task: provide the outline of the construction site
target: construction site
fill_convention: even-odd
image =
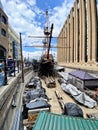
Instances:
[[[40,54],[39,60],[34,59],[30,62],[28,56],[28,61],[23,57],[23,53],[22,48],[22,36],[20,32],[20,39],[18,39],[20,43],[20,49],[19,53],[20,58],[19,62],[14,58],[12,58],[10,54],[6,63],[6,54],[5,56],[6,49],[3,47],[1,48],[2,52],[0,56],[1,57],[0,70],[1,77],[0,78],[0,130],[98,130],[98,0],[75,0],[74,4],[71,9],[68,16],[63,25],[58,36],[57,37],[53,36],[53,32],[55,23],[50,23],[49,18],[48,9],[46,9],[45,14],[45,24],[43,30],[44,34],[40,37],[38,33],[35,33],[38,35],[31,35],[27,37],[33,39],[41,39],[42,44],[36,44],[34,45],[26,43],[24,47],[31,49],[38,48],[42,49],[41,56]],[[57,57],[56,62],[52,52],[52,48],[57,48]],[[18,49],[16,52],[16,44],[14,43],[13,54],[14,57],[14,50],[18,55]],[[52,43],[53,37],[57,39],[55,46]],[[2,22],[7,23],[4,15],[2,18]],[[6,32],[2,32],[3,35],[6,36]],[[8,48],[9,52],[13,49],[9,49]]]
[[[71,91],[71,90],[65,91],[64,90],[62,87],[61,83],[66,83],[64,84],[69,85],[68,87],[68,89],[70,85],[72,85],[68,80],[68,76],[72,69],[70,69],[66,68],[66,72],[64,71],[58,72],[58,75],[55,77],[46,77],[44,76],[40,78],[35,74],[34,79],[40,80],[41,84],[41,88],[38,89],[43,89],[44,88],[45,95],[38,93],[37,93],[33,90],[38,88],[34,86],[33,80],[32,80],[28,83],[28,87],[25,88],[25,94],[26,94],[28,90],[29,92],[32,91],[32,93],[29,93],[32,95],[30,99],[32,99],[31,103],[31,106],[29,103],[28,110],[28,116],[23,121],[23,125],[29,129],[35,126],[33,125],[35,124],[39,114],[42,111],[44,111],[56,114],[62,115],[66,115],[72,117],[72,116],[76,118],[81,118],[81,116],[84,120],[87,119],[93,119],[97,120],[98,118],[98,103],[97,99],[98,98],[94,99],[94,95],[98,94],[97,93],[96,89],[93,90],[81,88],[81,89],[78,88],[74,90],[74,86],[72,86],[72,93],[73,93],[72,95],[68,92]],[[33,103],[36,102],[34,97],[41,99],[39,100],[43,100],[47,101],[47,104],[41,105],[44,103],[39,104],[39,106],[34,104]],[[71,106],[65,110],[65,106],[68,104],[71,104]],[[27,101],[28,97],[27,95],[24,96],[25,101]],[[79,95],[80,92],[84,94],[83,95],[81,98]],[[78,98],[79,100],[76,99],[73,95],[77,96],[75,97],[79,96]],[[61,67],[60,66],[61,70],[65,68]],[[69,114],[67,111],[68,111],[69,108]],[[64,114],[65,112],[67,113],[65,114]],[[32,103],[33,100],[34,102]],[[76,105],[75,107],[73,106]],[[48,120],[47,118],[46,121]],[[79,94],[78,92],[79,90]],[[35,92],[35,94],[33,93]],[[56,125],[56,122],[55,123]]]

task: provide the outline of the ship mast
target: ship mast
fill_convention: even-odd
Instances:
[[[49,53],[51,45],[51,41],[53,28],[53,23],[51,26],[50,36],[49,40],[49,44],[47,54],[47,59],[49,59]]]
[[[46,10],[46,20],[44,30],[44,34],[45,36],[49,36],[50,32],[49,27],[49,21],[48,10]]]
[[[45,50],[45,54],[47,57],[45,58],[49,59],[49,54],[51,43],[52,33],[53,27],[53,23],[50,30],[49,25],[49,21],[48,10],[46,10],[46,20],[45,24],[44,31],[45,38],[43,43],[44,45]]]

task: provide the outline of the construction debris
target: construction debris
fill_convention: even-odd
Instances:
[[[48,77],[47,79],[47,76],[44,80],[46,85],[48,88],[52,88],[56,87],[56,83],[54,78],[52,77]]]
[[[97,119],[98,121],[98,113],[92,113],[88,114],[87,112],[86,116],[89,118]]]
[[[56,90],[55,93],[58,99],[63,99],[58,90]]]
[[[63,99],[58,90],[56,90],[55,93],[57,97],[59,103],[62,110],[64,109],[64,104]]]
[[[92,108],[96,107],[97,106],[97,102],[91,98],[86,94],[84,94],[86,93],[79,90],[74,86],[71,84],[66,84],[62,83],[61,86],[62,90],[67,93],[71,95],[75,100],[87,107]]]
[[[64,109],[63,114],[65,115],[77,117],[83,117],[83,112],[81,108],[76,104],[71,102],[67,102],[69,103],[64,104]]]
[[[26,130],[31,130],[31,129],[35,123],[36,120],[39,112],[42,111],[50,111],[50,109],[51,105],[48,103],[49,99],[47,95],[46,96],[46,91],[44,87],[43,89],[42,83],[39,77],[35,77],[33,78],[32,78],[28,84],[26,86],[23,96],[23,109],[22,113],[23,117],[23,125],[28,129]]]
[[[63,112],[61,113],[65,115],[80,117],[83,117],[83,111],[82,110],[77,104],[73,103],[70,102],[65,104],[62,97],[59,92],[60,91],[56,90],[55,93],[57,97],[58,101]]]

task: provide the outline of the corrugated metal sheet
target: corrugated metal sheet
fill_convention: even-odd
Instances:
[[[90,119],[86,119],[82,118],[72,117],[61,115],[55,114],[48,112],[40,112],[40,113],[36,122],[33,129],[31,130],[98,130],[98,120]]]

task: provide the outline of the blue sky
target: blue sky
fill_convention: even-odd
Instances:
[[[35,58],[41,55],[42,53],[42,48],[34,48],[30,47],[28,48],[23,46],[28,46],[33,44],[36,45],[42,45],[42,40],[32,38],[28,38],[28,36],[35,36],[33,35],[39,36],[43,36],[43,30],[45,22],[45,13],[46,9],[48,9],[49,15],[49,25],[51,26],[52,22],[54,24],[53,35],[54,36],[58,36],[63,25],[74,3],[74,0],[1,0],[4,10],[8,16],[9,20],[9,24],[10,24],[17,34],[22,33],[23,49],[23,53],[24,57],[28,57],[29,54],[29,58]],[[57,41],[53,39],[52,40],[52,45],[55,44],[56,46],[57,42]],[[56,55],[56,50],[54,49],[52,49],[52,53]]]

